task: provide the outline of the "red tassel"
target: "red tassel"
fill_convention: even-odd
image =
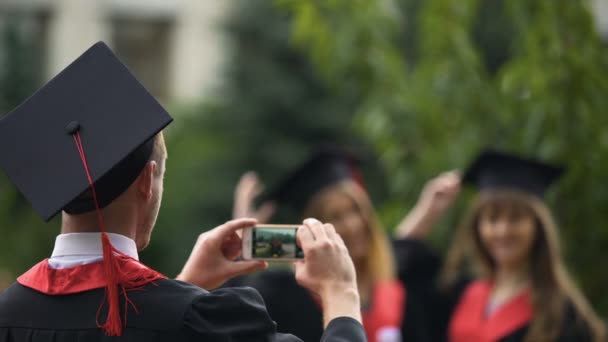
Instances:
[[[101,235],[103,254],[103,262],[107,284],[106,285],[106,296],[108,304],[108,312],[106,322],[102,324],[99,323],[99,312],[98,310],[97,325],[105,331],[108,336],[121,336],[122,332],[122,326],[119,308],[118,296],[119,272],[117,267],[116,258],[113,251],[114,249],[106,232],[102,232]]]
[[[125,258],[131,258],[118,250],[112,245],[108,235],[103,231],[101,235],[103,252],[103,262],[106,280],[106,295],[108,307],[108,313],[104,324],[99,323],[99,316],[103,303],[99,308],[97,314],[97,325],[105,331],[108,336],[121,336],[123,326],[126,327],[127,323],[127,311],[130,305],[136,313],[140,313],[132,301],[128,298],[127,291],[140,289],[145,285],[157,279],[165,277],[156,272],[150,272],[145,268],[130,273],[126,273],[121,266]],[[122,321],[119,310],[119,297],[121,291],[125,300],[124,305],[124,324]]]

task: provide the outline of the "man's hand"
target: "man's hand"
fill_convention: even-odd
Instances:
[[[258,222],[254,219],[237,219],[228,222],[211,230],[201,234],[198,238],[189,258],[188,259],[181,272],[176,279],[188,282],[208,290],[215,289],[231,278],[240,275],[267,268],[267,263],[260,261],[234,261],[241,255],[242,243],[237,231],[254,226]]]
[[[359,296],[357,286],[355,268],[344,243],[331,224],[323,224],[315,219],[306,219],[302,227],[298,229],[297,235],[298,241],[304,253],[304,260],[295,263],[295,274],[297,282],[319,296],[323,305],[325,327],[334,318],[342,316],[349,316],[361,321]]]

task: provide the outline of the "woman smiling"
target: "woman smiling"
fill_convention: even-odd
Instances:
[[[406,335],[403,340],[494,341],[605,341],[605,328],[572,280],[561,255],[557,228],[550,210],[543,200],[544,191],[562,174],[562,168],[493,151],[486,151],[472,164],[461,181],[477,186],[480,192],[471,205],[449,251],[442,272],[436,256],[424,242],[433,224],[453,202],[460,190],[460,177],[454,172],[444,173],[427,184],[416,207],[398,228],[396,247],[399,272],[403,276],[408,298],[406,313]],[[474,280],[462,275],[466,265]],[[415,326],[407,323],[408,317],[418,321]]]

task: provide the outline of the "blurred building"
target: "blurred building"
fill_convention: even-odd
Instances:
[[[41,81],[47,81],[87,48],[100,39],[108,43],[150,91],[164,102],[183,102],[194,101],[218,85],[220,72],[226,49],[220,26],[223,19],[229,10],[229,1],[181,0],[0,0],[0,29],[9,25],[18,25],[20,34],[34,44],[39,54]]]
[[[608,41],[608,0],[592,0],[592,10],[595,15],[595,19],[597,28],[604,40],[604,41]]]

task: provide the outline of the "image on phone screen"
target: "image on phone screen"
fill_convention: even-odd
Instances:
[[[303,252],[297,244],[296,241],[296,237],[297,227],[289,228],[271,228],[255,227],[252,232],[252,254],[253,258],[264,259],[290,259],[303,258]]]

